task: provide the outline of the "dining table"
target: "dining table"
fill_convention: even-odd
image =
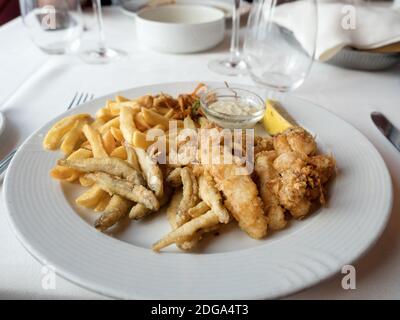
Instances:
[[[151,51],[138,43],[135,31],[135,19],[122,13],[119,7],[103,8],[106,39],[112,47],[124,50],[128,54],[125,58],[108,64],[100,65],[86,64],[75,54],[49,56],[40,51],[31,40],[20,16],[0,27],[0,111],[5,117],[6,127],[0,138],[0,160],[16,148],[32,133],[44,124],[64,111],[75,94],[81,92],[92,94],[96,97],[128,88],[159,83],[183,81],[216,81],[250,85],[254,84],[249,76],[228,77],[215,74],[208,69],[207,62],[228,55],[230,31],[226,31],[225,40],[214,49],[194,54],[168,54]],[[341,286],[345,273],[340,271],[328,280],[284,298],[289,299],[400,299],[400,206],[400,153],[392,146],[375,126],[370,117],[371,112],[380,111],[400,129],[400,67],[378,72],[370,72],[346,69],[315,61],[309,76],[301,87],[290,93],[319,105],[350,123],[369,139],[382,156],[390,172],[393,184],[394,200],[391,216],[383,233],[373,246],[357,261],[351,262],[356,272],[356,287],[351,288]],[[8,220],[5,206],[3,185],[0,181],[0,299],[107,299],[107,297],[87,290],[56,275],[55,286],[43,286],[43,279],[48,270],[26,251],[14,234]],[[86,45],[96,40],[96,29],[93,15],[87,11],[84,18],[87,29],[82,38],[82,44]],[[245,27],[241,26],[242,41]]]

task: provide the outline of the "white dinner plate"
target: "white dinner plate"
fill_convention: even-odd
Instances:
[[[176,0],[176,4],[197,4],[215,7],[223,11],[225,14],[226,19],[231,19],[233,12],[233,2],[229,0],[228,1],[222,0]],[[121,9],[123,13],[129,16],[135,17],[138,6],[138,3],[145,3],[145,0],[138,1],[132,0],[134,1],[126,1],[121,4]],[[242,2],[242,5],[240,11],[240,15],[245,15],[249,13],[251,8],[251,4],[246,2]]]
[[[327,111],[309,102],[290,96],[281,101],[285,108],[300,124],[316,135],[321,152],[332,152],[337,161],[338,172],[334,182],[330,185],[328,205],[320,209],[302,221],[292,221],[285,230],[271,234],[263,240],[253,240],[233,224],[222,230],[219,236],[209,238],[197,252],[183,253],[173,246],[158,254],[151,251],[151,245],[170,230],[164,213],[155,214],[144,221],[123,222],[111,236],[99,232],[91,226],[97,214],[78,208],[73,201],[83,189],[77,185],[64,184],[50,178],[49,171],[63,155],[59,152],[50,152],[42,150],[42,139],[50,127],[58,120],[67,115],[85,112],[93,114],[116,94],[112,94],[84,104],[56,118],[30,136],[19,149],[10,166],[5,179],[5,200],[12,228],[26,249],[41,262],[53,266],[59,275],[81,286],[108,296],[119,298],[162,299],[245,299],[282,297],[315,284],[340,271],[343,266],[359,258],[377,239],[383,230],[390,214],[392,199],[392,188],[389,173],[380,155],[368,140],[348,123]],[[117,93],[132,98],[143,94],[165,92],[173,95],[192,91],[196,83],[186,83],[161,84],[135,88]],[[222,84],[208,83],[212,87]]]

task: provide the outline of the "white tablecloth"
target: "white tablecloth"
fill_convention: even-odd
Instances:
[[[6,132],[0,137],[0,159],[18,145],[34,130],[63,111],[75,92],[82,91],[100,95],[131,87],[164,82],[181,81],[217,80],[251,84],[250,80],[245,77],[228,79],[211,73],[206,66],[208,61],[226,54],[229,42],[228,35],[225,42],[210,52],[191,55],[168,55],[152,52],[140,46],[136,41],[134,20],[122,15],[117,8],[105,11],[105,24],[109,43],[130,53],[129,60],[103,66],[86,65],[73,56],[48,57],[34,47],[23,28],[21,20],[17,19],[0,28],[0,109],[7,118]],[[400,129],[400,85],[399,68],[384,72],[374,73],[346,70],[323,64],[316,63],[309,78],[296,94],[323,106],[348,121],[366,135],[383,155],[393,178],[395,201],[391,218],[383,235],[373,248],[361,259],[355,263],[357,274],[357,290],[344,290],[341,286],[341,274],[291,297],[295,299],[319,299],[400,298],[400,193],[400,172],[399,167],[400,155],[381,135],[370,120],[370,112],[374,110],[383,111]],[[2,193],[0,199],[0,298],[7,299],[19,298],[28,299],[76,299],[105,298],[57,277],[55,290],[42,289],[43,270],[40,264],[25,251],[12,232],[7,221]],[[0,184],[0,193],[4,192]]]

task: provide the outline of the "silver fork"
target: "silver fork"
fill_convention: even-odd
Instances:
[[[74,107],[91,100],[94,98],[94,94],[76,92],[73,98],[69,104],[67,106],[67,110],[69,110]],[[10,153],[2,160],[0,162],[0,181],[2,180],[3,176],[11,161],[18,149],[15,149]]]

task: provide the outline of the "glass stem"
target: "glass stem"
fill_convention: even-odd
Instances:
[[[106,44],[104,30],[104,26],[102,12],[101,4],[101,0],[92,0],[93,8],[96,17],[98,29],[98,37],[99,35],[98,43],[99,51],[101,52],[105,52],[106,50]]]
[[[230,50],[231,58],[230,56],[231,63],[238,63],[240,60],[240,39],[239,35],[240,27],[240,14],[239,10],[241,5],[241,0],[234,0],[234,8],[232,18],[232,29],[231,46]]]

